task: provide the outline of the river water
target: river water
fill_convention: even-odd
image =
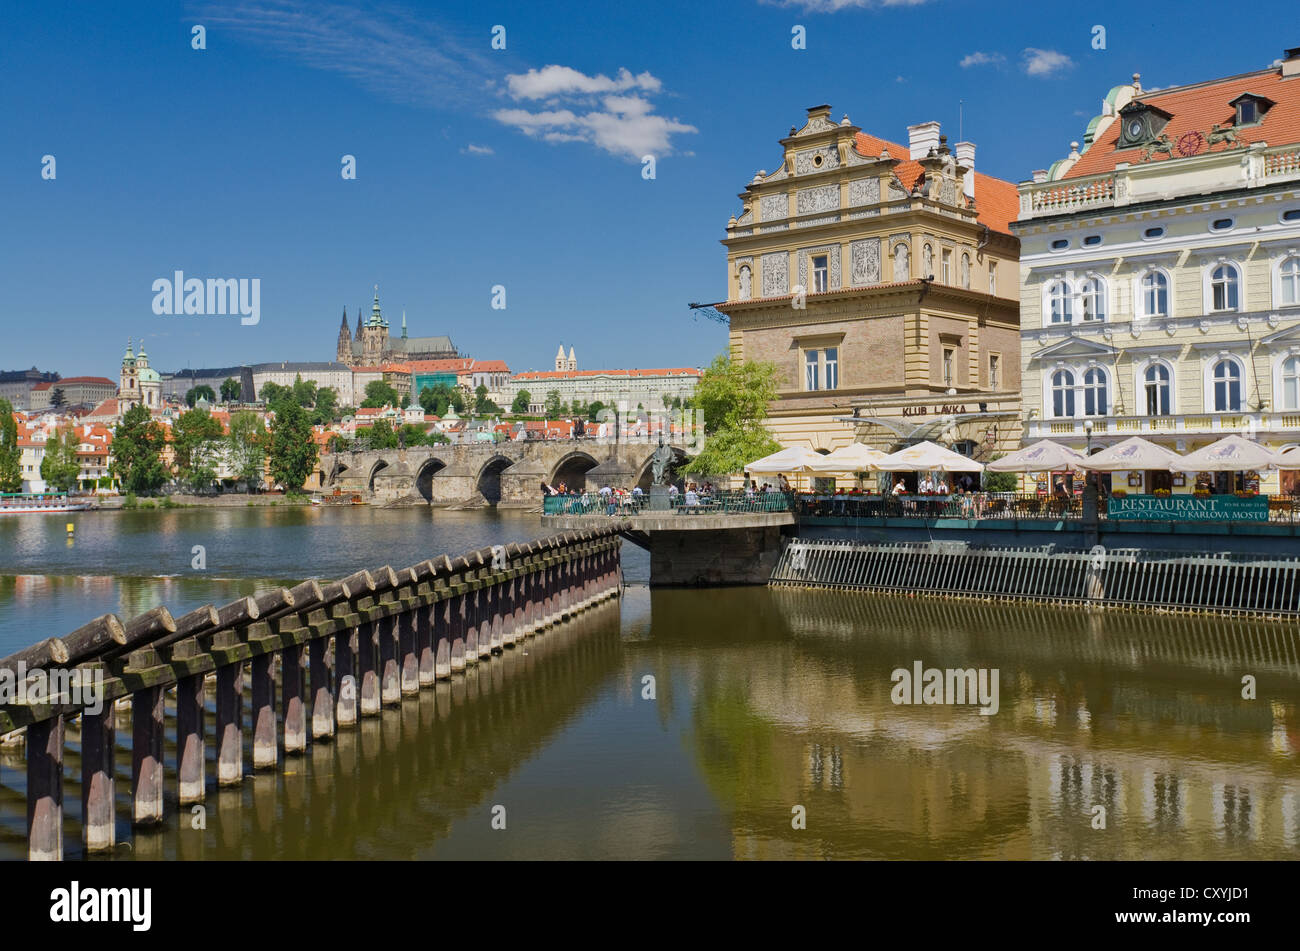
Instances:
[[[648,558],[625,543],[625,595],[393,709],[272,772],[252,773],[236,790],[217,790],[211,764],[205,828],[175,806],[174,750],[169,736],[167,824],[155,833],[129,829],[129,752],[118,754],[119,858],[1172,858],[1292,858],[1300,856],[1300,649],[1293,625],[779,589],[648,590]],[[0,654],[112,610],[124,618],[164,602],[175,613],[280,584],[547,534],[536,515],[351,508],[216,508],[78,514],[71,544],[61,517],[0,519]],[[975,705],[896,705],[891,673],[922,667],[997,670],[998,711],[984,716]],[[21,750],[0,752],[0,858],[24,856]],[[68,855],[79,855],[75,756],[68,757]],[[1242,698],[1245,675],[1256,678],[1256,699]],[[193,568],[195,545],[203,545],[206,567]],[[129,723],[121,720],[117,741],[129,745]]]

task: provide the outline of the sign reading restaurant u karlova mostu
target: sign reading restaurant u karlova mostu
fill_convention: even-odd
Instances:
[[[1185,521],[1267,521],[1269,512],[1267,496],[1247,496],[1221,495],[1202,497],[1186,495],[1173,495],[1166,497],[1150,495],[1119,496],[1108,500],[1107,513],[1110,519]]]

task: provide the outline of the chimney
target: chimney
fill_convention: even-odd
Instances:
[[[1287,78],[1300,76],[1300,47],[1285,50],[1283,59],[1281,65],[1281,74],[1283,78]]]
[[[966,169],[963,179],[963,190],[965,195],[972,200],[975,196],[974,179],[975,158],[976,146],[971,142],[961,142],[956,144],[954,148],[957,165]]]
[[[1042,183],[1047,181],[1047,170],[1042,169],[1032,171],[1032,179],[1034,183]]]
[[[930,121],[908,127],[910,159],[914,160],[923,159],[932,148],[937,152],[939,145],[940,123],[936,121]]]

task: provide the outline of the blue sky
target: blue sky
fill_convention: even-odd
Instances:
[[[1166,2],[1049,5],[1025,17],[1023,3],[694,0],[688,3],[347,3],[328,0],[73,3],[19,0],[8,4],[0,45],[0,276],[6,296],[0,366],[114,376],[126,337],[144,338],[155,367],[174,369],[292,359],[331,360],[341,312],[369,304],[374,283],[394,328],[405,308],[411,335],[447,333],[471,357],[505,359],[514,370],[549,369],[558,342],[575,347],[581,368],[703,365],[725,346],[725,328],[691,315],[686,302],[719,300],[725,293],[724,226],[753,172],[779,164],[778,139],[822,101],[874,135],[905,142],[907,124],[936,119],[956,142],[959,104],[980,170],[1018,182],[1066,153],[1109,89],[1139,71],[1147,88],[1261,69],[1300,39],[1266,30],[1224,33],[1216,6]],[[227,316],[155,316],[151,283],[179,269],[189,277],[261,279],[261,321],[254,327]],[[1292,4],[1262,0],[1251,7],[1257,25],[1292,21]],[[646,181],[638,155],[656,154],[656,178]],[[42,155],[55,155],[57,178],[41,179]],[[356,156],[356,180],[339,175],[344,154]],[[206,27],[206,50],[190,48],[194,24]],[[506,310],[490,307],[494,284],[506,287]],[[1106,49],[1092,49],[1093,25],[1106,27]],[[793,26],[806,28],[806,49],[791,48]],[[491,48],[495,25],[505,26],[506,50]]]

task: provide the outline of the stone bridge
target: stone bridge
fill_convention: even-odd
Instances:
[[[648,440],[575,439],[474,443],[321,454],[315,478],[307,484],[329,496],[337,489],[344,495],[359,494],[364,500],[377,503],[445,506],[476,503],[515,507],[540,506],[540,483],[558,485],[561,481],[571,488],[596,487],[603,484],[648,489],[651,481],[651,459],[658,443]],[[690,436],[672,445],[680,464],[699,450]]]

